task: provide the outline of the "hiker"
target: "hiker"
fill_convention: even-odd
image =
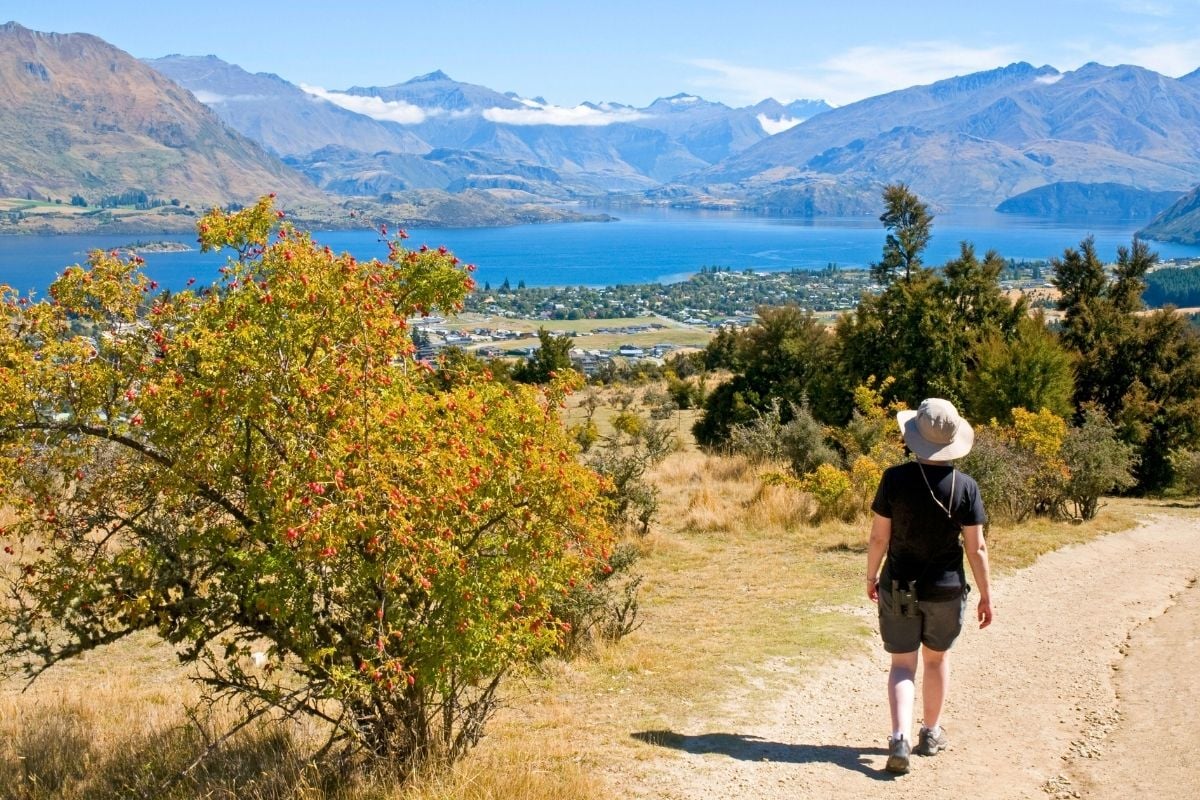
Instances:
[[[953,466],[953,461],[968,454],[974,442],[974,432],[949,401],[937,398],[924,399],[917,411],[902,411],[896,416],[906,447],[917,459],[886,469],[871,507],[874,513],[868,549],[866,588],[868,598],[877,603],[881,637],[891,658],[888,691],[892,727],[886,771],[901,774],[908,771],[910,752],[931,757],[947,747],[948,740],[940,720],[949,680],[948,651],[961,631],[970,588],[963,570],[964,548],[979,595],[977,618],[982,629],[992,622],[988,559],[982,528],[987,519],[976,481]],[[914,697],[914,683],[919,658],[923,663],[923,722],[916,747],[910,745]]]

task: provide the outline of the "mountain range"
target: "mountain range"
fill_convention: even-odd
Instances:
[[[774,132],[830,109],[824,101],[798,101],[786,105],[770,100],[740,109],[685,94],[660,99],[641,109],[618,103],[585,103],[570,109],[454,80],[440,70],[389,86],[356,86],[340,91],[299,87],[271,74],[252,74],[212,56],[192,57],[174,55],[146,62],[209,104],[231,127],[255,139],[330,190],[372,193],[422,187],[447,189],[509,187],[557,197],[649,189],[683,175],[702,170],[762,140]],[[352,132],[343,122],[353,108],[361,122]]]
[[[1136,215],[1158,208],[1200,184],[1200,70],[1175,79],[1135,66],[1089,64],[1070,72],[1023,63],[904,89],[835,108],[817,99],[734,108],[683,92],[639,108],[617,102],[584,103],[570,108],[452,79],[439,70],[395,84],[334,89],[297,85],[270,73],[253,74],[213,56],[174,55],[142,62],[88,34],[38,33],[8,22],[0,33],[0,198],[101,197],[133,192],[190,203],[244,202],[270,189],[291,201],[337,208],[371,206],[370,216],[401,208],[430,224],[486,224],[572,218],[553,204],[568,200],[740,209],[762,214],[806,216],[877,213],[881,185],[902,180],[936,209],[954,205],[998,206],[1024,213],[1087,213]],[[1150,229],[1173,237],[1189,226],[1200,228],[1192,209],[1164,211],[1171,224]],[[429,214],[467,214],[466,218],[429,219]]]
[[[905,181],[919,195],[937,204],[995,205],[1026,190],[1063,181],[1122,184],[1139,190],[1185,192],[1200,181],[1200,81],[1195,73],[1176,80],[1136,66],[1109,67],[1092,63],[1070,73],[1020,62],[1006,67],[884,94],[830,111],[758,144],[692,177],[689,182],[710,193],[755,196],[789,181],[794,184],[833,179],[848,190],[885,181]]]
[[[1173,241],[1185,244],[1200,244],[1200,185],[1156,217],[1140,234],[1148,238],[1166,241]]]
[[[12,22],[0,26],[0,196],[17,197],[88,195],[98,198],[137,187],[163,199],[180,198],[200,204],[246,201],[273,190],[289,201],[311,201],[322,195],[315,186],[246,137],[229,128],[190,93],[140,61],[89,34],[36,33]]]
[[[902,180],[935,206],[980,205],[1036,213],[1135,215],[1165,206],[1200,182],[1200,70],[1176,80],[1136,66],[1088,64],[1070,73],[1021,63],[880,95],[836,109],[816,100],[733,108],[683,93],[640,108],[616,103],[586,103],[572,110],[454,80],[440,71],[388,86],[356,86],[340,91],[300,89],[275,76],[250,74],[216,59],[173,56],[148,62],[205,99],[234,127],[259,140],[325,189],[352,194],[378,194],[420,187],[490,189],[561,199],[618,192],[622,201],[750,210],[760,214],[805,216],[875,213],[882,183]],[[321,98],[344,111],[351,108],[377,116],[395,115],[397,122],[375,121],[395,136],[398,128],[420,140],[379,148],[331,136],[332,131],[309,127],[307,142],[283,142],[268,133],[303,112]],[[269,94],[275,99],[250,111],[230,97]]]
[[[302,117],[268,123],[243,135],[226,123],[197,96],[143,62],[89,34],[41,33],[12,22],[0,26],[0,217],[0,230],[53,233],[95,230],[126,232],[191,230],[202,208],[250,202],[272,191],[295,220],[312,227],[359,227],[387,222],[405,226],[498,225],[574,220],[595,217],[502,192],[468,188],[453,194],[436,188],[406,193],[403,197],[347,197],[328,193],[257,140],[289,143],[291,136],[316,135],[379,147],[429,149],[403,127],[385,125],[322,101],[309,103],[300,89]],[[267,105],[257,83],[235,88],[255,107]],[[277,80],[271,90],[286,95],[288,85]]]

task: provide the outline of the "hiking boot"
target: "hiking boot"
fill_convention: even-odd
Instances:
[[[905,736],[895,739],[889,737],[889,755],[885,767],[886,771],[896,774],[906,774],[909,770],[909,759],[911,747],[909,741]]]
[[[922,727],[919,733],[918,743],[913,752],[923,756],[933,756],[948,747],[948,739],[944,729],[939,727],[936,734],[930,729]]]

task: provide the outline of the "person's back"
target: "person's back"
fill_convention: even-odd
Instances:
[[[886,587],[895,579],[902,584],[915,583],[919,597],[931,600],[957,599],[966,583],[963,568],[963,550],[960,537],[963,527],[982,523],[986,520],[978,486],[971,477],[949,464],[911,461],[886,469],[872,510],[892,520],[892,530],[881,582]]]
[[[962,566],[965,554],[980,592],[978,615],[981,628],[990,624],[992,616],[987,555],[982,528],[986,518],[977,482],[951,464],[972,449],[974,432],[950,402],[931,397],[916,411],[896,415],[905,443],[918,460],[888,468],[883,475],[872,506],[874,516],[868,549],[867,596],[877,604],[881,637],[892,659],[888,687],[893,732],[889,740],[888,772],[907,773],[910,752],[934,756],[948,745],[939,721],[949,680],[948,651],[961,631],[969,586]],[[909,746],[916,669],[920,660],[924,660],[924,719],[917,748]]]

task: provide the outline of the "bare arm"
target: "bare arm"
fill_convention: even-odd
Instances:
[[[866,578],[866,589],[868,598],[874,602],[878,602],[878,577],[880,568],[890,542],[892,523],[891,519],[875,514],[873,518],[868,547],[868,556]]]
[[[991,623],[993,616],[990,595],[990,572],[986,544],[984,539],[982,525],[965,526],[962,531],[965,551],[980,597],[977,612],[980,628],[985,628]]]

